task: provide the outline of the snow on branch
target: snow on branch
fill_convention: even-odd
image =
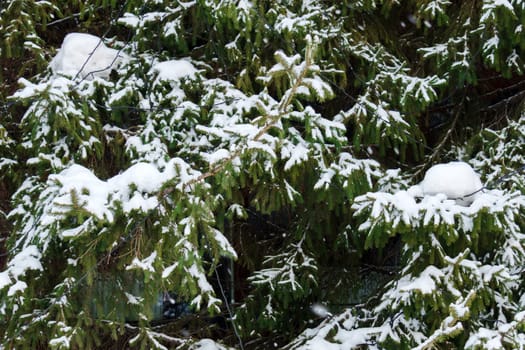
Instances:
[[[276,266],[257,271],[249,280],[255,285],[268,285],[271,290],[284,288],[289,289],[293,292],[303,288],[304,282],[300,279],[310,278],[312,283],[316,283],[314,277],[305,271],[313,271],[317,270],[315,259],[306,254],[302,246],[304,242],[304,237],[296,244],[292,244],[288,251],[274,256],[267,257],[263,264]]]
[[[352,206],[356,216],[361,216],[367,212],[367,219],[360,225],[359,231],[368,232],[367,244],[376,244],[381,240],[378,236],[392,234],[410,227],[417,228],[429,228],[445,225],[451,234],[451,239],[457,239],[459,232],[466,233],[476,233],[479,229],[479,215],[489,215],[494,218],[494,229],[499,230],[510,223],[504,223],[500,220],[511,219],[525,204],[525,200],[523,196],[515,192],[509,193],[497,190],[485,190],[478,177],[469,166],[464,163],[457,162],[437,165],[428,170],[422,183],[412,187],[406,191],[402,190],[393,194],[384,192],[370,192],[357,198]],[[377,225],[383,228],[384,232],[377,231]]]
[[[0,273],[0,289],[10,286],[7,295],[11,296],[27,287],[26,283],[20,280],[20,277],[24,276],[27,271],[34,270],[43,270],[43,266],[41,261],[42,255],[37,246],[33,245],[27,245],[10,260],[6,269]]]
[[[314,49],[311,43],[306,49],[304,62],[299,55],[290,57],[279,51],[274,55],[278,62],[269,70],[267,75],[260,78],[268,83],[275,77],[283,74],[288,77],[290,85],[278,103],[270,97],[263,91],[258,98],[240,98],[238,111],[251,110],[254,105],[262,115],[253,120],[248,124],[239,122],[236,117],[227,122],[222,115],[218,122],[214,120],[211,127],[201,126],[198,130],[209,135],[215,136],[225,144],[224,149],[209,155],[203,155],[210,161],[210,169],[197,178],[187,183],[188,186],[194,183],[202,181],[215,175],[244,154],[251,151],[262,151],[272,158],[277,158],[274,150],[278,144],[278,138],[268,134],[272,128],[282,129],[281,120],[293,111],[293,103],[306,83],[313,85],[311,80],[305,81],[308,77],[316,72],[319,68],[312,62]],[[314,75],[314,77],[323,87],[319,93],[332,92],[329,86]],[[167,188],[164,193],[169,193],[171,189]]]
[[[373,179],[379,178],[382,174],[380,170],[379,163],[371,159],[357,159],[347,152],[341,152],[338,156],[337,160],[331,163],[329,167],[324,167],[321,169],[318,181],[314,184],[314,189],[327,189],[331,184],[334,177],[338,177],[341,179],[343,187],[346,188],[355,187],[356,183],[351,181],[355,172],[360,172],[364,174],[367,181],[367,185],[371,188],[373,185]]]
[[[191,168],[183,160],[174,158],[168,163],[163,171],[158,170],[155,166],[147,163],[138,163],[132,166],[122,173],[104,181],[97,178],[90,170],[79,165],[74,165],[55,175],[51,175],[49,181],[51,188],[55,187],[56,191],[51,207],[47,208],[41,222],[45,225],[49,225],[67,214],[71,208],[79,209],[87,212],[98,220],[113,222],[117,208],[121,207],[124,213],[129,213],[133,211],[147,212],[156,208],[158,204],[157,194],[165,183],[177,178],[184,182],[199,177],[200,173],[194,171],[191,175],[187,171]]]

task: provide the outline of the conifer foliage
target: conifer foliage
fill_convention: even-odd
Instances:
[[[524,122],[525,3],[519,0],[325,1],[194,0],[61,1],[9,0],[0,2],[0,227],[6,252],[0,278],[0,349],[204,348],[371,349],[525,349],[524,223]],[[432,165],[452,160],[467,161],[481,176],[484,185],[470,201],[425,192],[417,184]],[[85,57],[59,49],[66,33],[90,33],[101,40]],[[177,317],[164,310],[167,304],[178,305]],[[104,48],[111,57],[98,56]]]

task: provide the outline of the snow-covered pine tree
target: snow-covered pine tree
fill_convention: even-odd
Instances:
[[[307,2],[271,1],[58,1],[10,0],[0,3],[0,59],[2,63],[0,138],[0,198],[9,198],[9,208],[2,205],[10,225],[3,225],[9,259],[0,275],[0,333],[4,348],[174,348],[223,347],[205,337],[236,348],[348,349],[353,348],[524,348],[523,261],[523,179],[518,172],[500,182],[502,175],[523,166],[520,151],[523,146],[523,66],[525,5],[520,1],[477,0],[456,4],[447,0]],[[414,186],[432,164],[453,159],[467,160],[481,175],[488,188],[467,207],[441,195],[416,194]],[[83,32],[101,37],[95,48],[112,53],[115,59],[62,52],[63,65],[48,65],[68,32]],[[161,297],[168,292],[189,305],[192,314],[155,326]],[[224,257],[234,260],[229,297],[222,293],[227,277],[216,272],[225,265]],[[222,317],[228,323],[206,332],[212,315]],[[84,67],[99,67],[100,72],[85,72]],[[88,63],[94,57],[107,64]]]

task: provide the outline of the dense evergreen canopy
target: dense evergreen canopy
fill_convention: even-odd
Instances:
[[[519,0],[296,1],[198,0],[56,1],[8,0],[0,2],[0,227],[3,240],[0,279],[0,349],[200,348],[291,349],[510,349],[525,348],[524,218],[525,115],[524,111],[525,3]],[[432,165],[455,160],[467,162],[480,174],[483,185],[472,200],[418,192],[417,185]],[[69,55],[62,43],[67,33],[88,33],[100,39],[96,47],[114,54],[107,67],[91,62],[94,52],[81,61],[82,45]],[[73,69],[66,70],[60,60],[75,56]]]

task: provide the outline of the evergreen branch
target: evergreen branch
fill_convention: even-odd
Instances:
[[[246,347],[271,348],[265,337],[283,347],[303,330],[310,327],[295,344],[336,348],[367,347],[473,348],[485,346],[523,348],[523,313],[516,313],[521,294],[519,279],[525,256],[520,222],[525,206],[522,178],[523,122],[506,134],[500,132],[506,115],[521,108],[525,95],[521,77],[524,44],[520,20],[525,12],[516,2],[489,0],[478,6],[461,5],[445,0],[428,0],[410,9],[400,2],[386,8],[368,1],[344,4],[269,2],[270,13],[260,6],[206,2],[177,3],[168,9],[157,2],[138,3],[127,1],[86,7],[86,17],[78,18],[78,6],[36,6],[32,0],[0,1],[0,25],[8,31],[0,46],[0,56],[19,55],[24,47],[34,54],[27,63],[21,57],[2,63],[9,83],[0,95],[0,106],[9,135],[0,140],[0,152],[7,169],[4,181],[17,207],[9,208],[12,253],[24,244],[35,243],[34,263],[44,264],[42,273],[18,275],[24,254],[15,254],[0,279],[3,288],[2,343],[8,347],[54,346],[59,347],[97,347],[102,314],[78,309],[92,302],[78,297],[86,279],[110,263],[109,273],[119,272],[129,259],[152,250],[160,253],[153,267],[154,272],[142,305],[146,307],[161,287],[169,288],[183,276],[191,283],[188,294],[197,295],[194,305],[204,305],[201,296],[216,304],[215,295],[223,294],[222,318],[230,317],[223,343],[234,344],[232,332],[262,338],[264,342],[245,342]],[[215,258],[235,250],[214,225],[222,226],[223,205],[242,203],[269,190],[261,180],[255,189],[249,185],[261,176],[281,179],[304,200],[290,211],[285,220],[313,220],[306,230],[309,258],[323,269],[329,264],[351,264],[364,279],[369,271],[396,275],[366,303],[340,312],[317,327],[305,312],[290,313],[290,299],[326,295],[336,303],[349,295],[332,282],[313,286],[315,278],[292,243],[289,249],[294,265],[288,264],[288,256],[269,251],[264,256],[275,256],[272,266],[291,265],[294,279],[282,275],[269,282],[283,281],[283,286],[257,300],[285,301],[264,314],[248,309],[247,327],[237,328],[225,294]],[[372,186],[373,167],[392,167],[390,148],[427,168],[451,146],[486,174],[487,184],[464,198],[508,180],[517,182],[517,192],[489,191],[472,207],[460,207],[447,200],[413,201],[400,189],[408,172],[401,170]],[[11,96],[18,75],[42,72],[47,60],[48,43],[55,41],[61,29],[100,33],[116,30],[116,23],[126,25],[117,35],[131,37],[120,46],[136,58],[120,69],[117,79],[81,83],[45,73]],[[109,176],[136,162],[148,163],[167,174],[139,194],[99,204],[118,219],[79,227],[92,213],[82,211],[81,192],[71,194],[66,202],[54,201],[47,175],[79,163],[98,176]],[[137,331],[136,345],[192,347],[194,321],[180,340],[169,336],[174,327],[157,333],[148,328],[149,319],[142,314],[139,326],[133,329],[114,311],[108,329]],[[404,270],[398,271],[367,263],[368,247],[382,246],[392,237],[401,238]],[[213,76],[211,80],[199,71],[195,80],[163,79],[155,63],[182,58],[196,62]],[[294,51],[304,49],[306,32],[319,39],[319,61],[324,67],[342,73],[341,85],[321,78],[325,71],[311,65],[311,50],[303,58]],[[436,133],[437,127],[421,131],[416,120],[424,112],[448,112],[433,149],[426,146],[421,133]],[[239,237],[240,255],[268,239],[295,242],[273,223],[268,223],[248,248]],[[483,124],[497,126],[462,148],[457,144],[455,127],[465,123],[484,130]],[[481,93],[464,102],[485,114],[467,121],[463,106],[450,105],[472,87]],[[195,276],[185,271],[164,278],[165,264],[177,261],[170,268],[196,268]],[[245,288],[249,277],[230,272],[233,291]],[[359,151],[378,162],[375,166],[362,165],[354,161]],[[271,52],[279,53],[282,65],[269,72]],[[484,82],[484,76],[495,71],[510,79]],[[465,296],[472,287],[479,293],[473,305],[466,305]],[[360,231],[370,231],[363,254],[353,247],[362,245]],[[371,188],[397,192],[391,195],[362,195]],[[215,273],[220,286],[197,286]],[[349,250],[339,255],[339,231],[347,224],[342,241]],[[461,263],[447,256],[471,248]],[[313,113],[327,125],[332,116],[339,126],[318,126]],[[337,90],[336,99],[326,104],[325,91]],[[165,165],[172,159],[182,159],[180,169]],[[436,77],[446,78],[438,98]],[[300,159],[283,165],[287,152]],[[148,200],[148,206],[135,207],[131,201]],[[365,144],[377,144],[380,153],[370,152]],[[406,19],[393,18],[390,13],[412,14]],[[115,335],[119,343],[130,337],[123,332]],[[132,13],[117,22],[124,7]],[[287,188],[277,187],[274,192],[285,197]],[[266,101],[268,83],[275,93]],[[454,332],[462,326],[469,331],[457,336]],[[134,194],[134,186],[123,188],[122,192]],[[52,263],[68,260],[66,269]],[[266,89],[258,95],[246,96],[260,88]],[[130,177],[149,174],[131,171]],[[227,188],[238,180],[240,188]],[[256,255],[252,267],[262,263]],[[60,257],[60,247],[70,246]],[[133,209],[121,210],[120,202]],[[405,171],[410,167],[396,160]],[[326,80],[335,88],[325,89]]]
[[[280,102],[277,115],[273,116],[267,114],[262,117],[266,122],[266,125],[257,132],[250,141],[258,141],[272,128],[279,122],[286,113],[294,98],[297,93],[297,89],[302,85],[304,79],[309,71],[312,64],[312,52],[313,48],[310,44],[306,49],[305,58],[305,64],[299,75],[290,89],[285,98]],[[188,181],[182,185],[182,188],[188,188],[195,184],[203,181],[218,174],[221,171],[234,160],[242,155],[246,148],[241,146],[237,148],[234,152],[217,164],[212,167],[211,169],[197,177]],[[175,190],[177,186],[169,187],[160,192],[160,197],[164,198]]]
[[[437,344],[464,331],[464,328],[461,322],[457,323],[453,320],[450,324],[447,324],[445,329],[440,329],[437,331],[423,343],[418,346],[413,350],[420,350],[435,349]]]
[[[442,321],[440,329],[436,330],[428,339],[413,349],[416,350],[436,349],[436,345],[451,338],[464,331],[464,325],[460,322],[467,319],[470,314],[468,312],[461,315],[459,315],[454,311],[453,306],[458,305],[469,308],[470,306],[477,295],[476,291],[472,290],[464,299],[451,305],[451,315],[447,317]]]

